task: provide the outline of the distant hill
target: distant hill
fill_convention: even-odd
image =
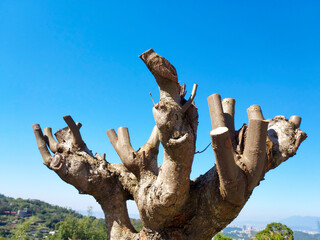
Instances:
[[[101,226],[101,225],[105,226],[104,219],[96,219],[94,216],[86,217],[73,210],[49,204],[40,200],[24,199],[18,198],[16,199],[0,194],[0,239],[14,239],[17,234],[24,229],[24,231],[30,239],[42,239],[54,233],[58,224],[66,220],[66,218],[80,219],[95,219],[94,224]],[[134,219],[130,219],[137,230],[140,230],[142,225],[140,220]]]
[[[43,201],[31,199],[26,199],[6,197],[5,195],[1,194],[0,195],[0,215],[9,215],[13,215],[19,211],[25,211],[30,216],[47,214],[54,213],[54,215],[58,217],[62,217],[66,214],[70,214],[75,216],[77,217],[81,217],[82,215],[73,210],[58,206],[54,205],[52,205]],[[10,211],[10,214],[8,212],[6,211]]]
[[[320,233],[320,217],[316,217],[306,216],[305,217],[299,216],[294,216],[281,220],[281,222],[289,227],[294,230],[301,230],[308,231],[312,231]]]
[[[224,235],[233,239],[251,240],[258,232],[258,230],[248,226],[247,226],[240,227],[227,227],[224,229],[222,231]],[[294,231],[294,239],[297,240],[320,240],[320,234],[310,234],[305,232],[299,231]]]
[[[294,239],[297,240],[320,240],[320,234],[309,234],[304,232],[298,231],[294,231]]]
[[[29,227],[31,232],[40,232],[42,236],[47,234],[51,231],[55,231],[55,226],[58,222],[62,221],[66,218],[67,214],[77,218],[82,218],[83,216],[75,211],[57,206],[55,206],[39,200],[24,199],[18,198],[16,199],[0,194],[0,236],[8,238],[12,236],[23,224],[32,218],[32,223]]]
[[[283,219],[278,219],[273,221],[279,222],[286,225],[295,231],[306,231],[311,232],[320,233],[320,217],[310,216],[294,216]],[[236,219],[236,220],[232,222],[229,226],[243,226],[241,225],[253,226],[258,229],[264,229],[267,224],[271,222],[270,220],[268,221],[247,220],[240,220],[240,221]]]

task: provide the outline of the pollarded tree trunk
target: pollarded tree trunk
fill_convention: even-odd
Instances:
[[[221,101],[220,94],[214,94],[208,97],[209,107],[212,125],[211,140],[216,159],[216,165],[205,174],[194,180],[189,179],[194,156],[198,122],[198,115],[194,100],[198,84],[194,84],[190,99],[185,99],[185,85],[179,85],[175,68],[168,61],[150,49],[140,56],[155,78],[160,90],[160,100],[153,108],[153,113],[156,124],[147,143],[136,151],[132,148],[127,127],[120,127],[117,134],[113,129],[107,131],[107,135],[123,164],[108,163],[105,159],[105,155],[93,155],[82,139],[79,131],[81,124],[75,123],[70,116],[63,117],[69,127],[58,130],[55,134],[57,141],[53,137],[51,128],[44,128],[44,135],[38,123],[32,126],[45,165],[59,175],[61,179],[77,188],[81,194],[90,194],[99,202],[105,214],[108,238],[116,240],[127,239],[148,239],[152,240],[171,239],[209,240],[218,232],[225,227],[237,216],[255,188],[264,177],[266,172],[276,167],[295,154],[300,144],[308,136],[299,129],[301,118],[293,115],[288,121],[283,115],[265,121],[258,105],[251,106],[248,110],[249,123],[236,132],[234,126],[234,99],[228,98]],[[138,207],[144,228],[137,234],[129,220],[126,205],[126,200],[134,200]],[[162,166],[158,168],[157,157],[160,142],[164,150],[164,157]],[[54,153],[52,157],[47,147]]]

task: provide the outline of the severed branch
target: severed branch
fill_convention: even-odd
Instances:
[[[293,115],[293,116],[290,117],[289,121],[294,124],[295,127],[298,128],[300,127],[301,121],[301,117]]]
[[[211,95],[207,98],[209,107],[210,115],[211,120],[212,128],[213,129],[220,127],[226,127],[225,119],[224,114],[222,107],[221,100],[221,96],[218,94],[215,94]]]
[[[73,145],[79,147],[79,148],[83,146],[84,144],[84,143],[80,134],[79,129],[79,128],[73,120],[70,115],[66,115],[68,116],[64,116],[63,118],[67,124],[69,128],[72,133],[73,141]]]
[[[69,127],[56,131],[58,142],[53,137],[51,128],[44,128],[45,135],[43,135],[39,124],[34,124],[33,127],[34,132],[40,152],[44,160],[45,165],[56,172],[62,180],[74,186],[78,190],[80,194],[90,194],[98,201],[105,213],[108,236],[108,239],[122,239],[135,238],[136,233],[131,223],[127,212],[126,203],[127,199],[132,199],[136,191],[137,180],[133,174],[128,172],[126,168],[118,164],[112,164],[105,161],[105,154],[101,157],[94,158],[83,141],[79,131],[80,123],[75,124],[71,116],[66,116],[65,119]],[[47,147],[48,145],[55,156],[51,156]]]
[[[49,166],[51,162],[52,158],[50,153],[47,147],[47,145],[41,129],[39,124],[34,124],[32,126],[35,136],[38,147],[38,148],[46,166]]]
[[[264,119],[261,109],[259,105],[254,105],[250,106],[247,110],[248,118],[251,119],[257,119],[264,120]]]
[[[220,186],[220,192],[223,198],[232,203],[240,206],[245,199],[244,195],[245,193],[245,185],[244,176],[241,169],[236,162],[236,156],[233,147],[230,132],[232,132],[234,137],[234,121],[229,118],[234,115],[234,100],[224,100],[224,109],[221,102],[221,98],[219,94],[212,94],[208,99],[211,121],[213,130],[210,132],[212,145],[216,158],[217,170],[219,174]],[[225,115],[229,117],[228,125],[231,129],[226,128],[226,122]]]
[[[282,117],[277,117],[272,120],[265,121],[259,105],[253,105],[247,109],[249,121],[248,127],[240,131],[241,135],[238,135],[241,139],[237,141],[234,131],[234,99],[224,99],[221,104],[221,98],[219,94],[212,94],[208,99],[211,121],[213,130],[210,132],[213,149],[215,153],[220,185],[220,195],[226,200],[237,205],[241,205],[263,178],[266,171],[277,166],[291,156],[294,155],[297,148],[306,136],[303,132],[297,129],[300,124],[301,118],[297,116],[292,116],[289,121]],[[238,151],[239,147],[235,144],[243,144],[244,151]],[[285,139],[281,141],[284,148],[276,148],[282,138]],[[294,149],[294,154],[291,150],[289,154],[288,149]],[[246,177],[246,181],[241,180],[244,176]],[[291,142],[292,147],[287,145]],[[285,136],[289,133],[290,136]],[[244,144],[242,139],[244,138]]]
[[[235,135],[231,141],[235,144],[232,151],[229,134],[230,130],[223,126],[219,125],[227,122],[227,115],[223,121],[219,102],[220,96],[214,95],[207,100],[214,99],[209,105],[213,126],[217,126],[210,133],[217,164],[205,174],[193,181],[188,204],[181,210],[187,212],[185,218],[192,219],[191,224],[190,221],[184,231],[188,233],[187,239],[209,239],[228,225],[239,213],[250,196],[254,187],[258,185],[263,178],[266,172],[278,166],[289,158],[295,154],[300,144],[306,139],[307,135],[299,129],[301,118],[297,116],[293,116],[288,120],[282,116],[277,116],[267,121],[264,120],[260,107],[256,105],[251,106],[248,110],[249,126],[244,125]],[[223,106],[224,113],[234,111],[229,111]],[[225,124],[229,127],[233,124]],[[196,210],[192,208],[197,205]],[[244,148],[244,151],[237,150]],[[200,202],[201,206],[196,204]]]
[[[220,192],[223,198],[232,203],[236,205],[241,205],[245,199],[244,195],[245,191],[245,183],[244,179],[245,177],[241,170],[235,161],[235,153],[233,149],[231,140],[228,128],[224,127],[218,127],[210,132],[212,145],[215,155],[217,167],[217,170],[219,174],[220,186]]]
[[[199,85],[195,84],[194,83],[191,95],[187,102],[182,106],[182,111],[185,112],[186,112],[191,105],[196,95],[197,87]]]
[[[52,129],[48,127],[47,126],[44,130],[44,135],[47,137],[48,141],[48,145],[50,149],[53,153],[56,153],[58,150],[58,144],[56,140],[54,138],[52,134]]]
[[[192,92],[188,101],[184,100],[185,85],[179,86],[176,70],[172,64],[166,59],[160,56],[151,49],[140,56],[148,68],[155,78],[160,90],[160,101],[153,108],[153,113],[156,124],[159,131],[159,138],[164,150],[164,156],[163,163],[155,180],[150,182],[151,187],[146,190],[141,189],[141,194],[137,202],[141,215],[141,217],[147,227],[160,228],[176,214],[180,211],[181,207],[185,204],[189,196],[190,182],[189,178],[195,150],[196,131],[198,123],[197,109],[193,103],[196,94],[197,84],[194,84]]]
[[[147,172],[150,172],[155,175],[158,175],[157,158],[158,150],[160,141],[159,140],[159,134],[157,126],[155,126],[147,143],[137,151],[133,150],[130,140],[128,129],[125,127],[120,127],[118,130],[118,136],[113,128],[107,131],[107,134],[111,143],[125,166],[139,178]]]
[[[235,128],[234,124],[235,106],[235,99],[231,98],[226,98],[222,100],[222,107],[224,114],[225,121],[226,127],[230,130],[231,138],[235,137],[234,136]]]
[[[243,169],[247,175],[248,181],[248,185],[247,187],[249,192],[251,192],[264,176],[267,161],[266,152],[266,146],[267,132],[268,122],[263,120],[257,119],[249,119],[248,129],[244,152],[243,156],[240,161],[242,163]]]

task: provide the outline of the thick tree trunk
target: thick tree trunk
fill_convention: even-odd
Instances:
[[[299,129],[301,118],[293,115],[289,121],[282,116],[278,116],[270,120],[264,120],[260,107],[255,104],[248,109],[249,125],[245,125],[237,132],[234,128],[234,112],[235,100],[229,98],[222,101],[219,94],[214,94],[208,97],[209,107],[212,125],[211,140],[217,164],[205,174],[194,180],[190,180],[190,173],[195,151],[195,144],[197,135],[198,115],[194,100],[197,88],[196,83],[189,99],[185,100],[185,85],[179,86],[176,70],[168,61],[150,49],[140,56],[156,79],[160,92],[160,100],[153,108],[153,113],[156,124],[147,143],[136,152],[131,145],[128,129],[124,127],[118,128],[118,134],[112,129],[107,132],[110,141],[124,165],[106,162],[104,154],[94,156],[83,141],[79,131],[81,124],[75,123],[69,115],[64,117],[68,127],[59,130],[55,133],[57,142],[54,138],[50,128],[44,129],[44,136],[38,124],[33,125],[37,143],[45,165],[56,172],[63,180],[77,188],[80,194],[91,194],[101,206],[105,214],[108,239],[148,239],[152,240],[189,239],[208,240],[229,224],[239,213],[254,189],[264,177],[267,171],[274,168],[295,154],[300,144],[308,136]],[[126,200],[134,199],[138,207],[143,225],[143,229],[138,234],[131,224],[127,213]],[[160,142],[164,150],[164,157],[162,166],[158,168],[157,161],[158,149]],[[52,157],[47,147],[54,153]]]

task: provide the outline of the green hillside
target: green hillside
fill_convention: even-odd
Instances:
[[[11,238],[17,231],[22,230],[21,228],[28,226],[27,232],[34,237],[37,236],[41,238],[43,235],[47,235],[51,231],[55,231],[55,225],[59,222],[65,220],[67,214],[76,218],[82,218],[83,216],[79,214],[72,210],[64,208],[58,206],[54,206],[39,200],[25,200],[20,198],[16,199],[4,196],[5,195],[0,194],[0,237]]]
[[[39,200],[25,200],[20,198],[16,199],[0,194],[0,240],[5,239],[44,239],[44,238],[52,240],[61,239],[93,239],[101,240],[106,239],[107,234],[106,233],[105,224],[103,219],[98,219],[92,216],[86,217],[72,210],[63,207],[55,206]],[[132,221],[137,230],[140,230],[142,221],[133,219]]]

